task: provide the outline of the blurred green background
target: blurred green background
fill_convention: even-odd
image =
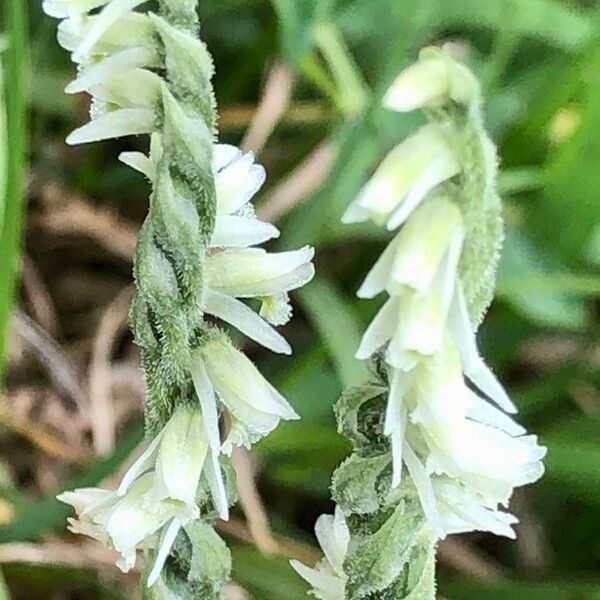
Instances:
[[[254,449],[244,473],[256,482],[273,531],[268,533],[253,507],[236,511],[233,523],[220,528],[234,550],[234,597],[295,600],[305,597],[306,588],[286,563],[289,556],[315,560],[312,526],[318,514],[332,510],[328,487],[332,471],[349,450],[335,430],[332,407],[342,387],[365,379],[365,367],[352,357],[361,334],[381,301],[357,301],[354,292],[388,237],[376,228],[341,226],[339,217],[386,152],[418,124],[418,116],[386,113],[378,102],[395,75],[427,44],[455,41],[484,85],[488,128],[499,147],[507,229],[496,300],[480,333],[482,350],[521,408],[520,419],[549,447],[544,480],[515,494],[513,509],[522,521],[516,543],[477,533],[446,541],[440,546],[439,592],[447,600],[600,600],[600,303],[600,3],[592,1],[515,0],[201,0],[202,35],[214,57],[222,141],[256,147],[270,177],[257,202],[261,215],[276,221],[283,232],[275,247],[316,245],[318,278],[294,298],[297,318],[283,331],[295,347],[294,357],[280,359],[247,344],[247,351],[303,416],[300,422],[285,423]],[[112,480],[141,439],[142,396],[137,352],[124,326],[134,238],[145,212],[149,190],[143,178],[116,161],[119,150],[145,148],[144,138],[69,148],[63,144],[66,134],[87,120],[87,98],[66,96],[62,90],[74,73],[67,54],[55,42],[56,22],[43,14],[38,0],[2,0],[0,25],[3,84],[0,100],[0,345],[7,378],[0,408],[0,562],[12,598],[101,599],[135,598],[134,578],[121,576],[98,546],[64,533],[68,510],[52,498],[62,489]],[[273,556],[258,549],[272,547],[272,534],[280,552]]]

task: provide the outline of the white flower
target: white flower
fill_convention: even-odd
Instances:
[[[244,154],[234,146],[220,144],[214,147],[213,168],[215,175],[217,202],[216,224],[206,262],[206,289],[203,300],[203,311],[232,325],[256,342],[277,353],[292,354],[288,343],[271,325],[285,325],[291,316],[288,292],[303,286],[315,276],[312,261],[314,249],[307,247],[291,252],[269,253],[253,246],[279,236],[277,228],[256,218],[251,200],[265,181],[265,172],[263,167],[254,163],[253,153]],[[154,181],[158,162],[162,154],[159,134],[153,134],[150,157],[138,152],[123,153],[119,159]],[[237,298],[257,298],[261,301],[260,316]]]
[[[451,57],[450,52],[452,47],[448,46],[444,49],[428,48],[423,50],[420,54],[418,62],[405,69],[396,79],[387,92],[383,100],[384,107],[401,112],[407,112],[420,108],[440,106],[447,103],[450,99],[459,104],[468,105],[475,99],[477,91],[477,81],[469,70]]]
[[[217,419],[217,399],[227,409],[231,423],[231,429],[227,438],[220,448],[225,454],[230,454],[233,447],[242,445],[248,447],[275,429],[281,419],[295,419],[299,417],[285,399],[260,373],[251,361],[241,352],[232,346],[223,335],[207,341],[196,351],[192,367],[192,375],[197,394],[210,431],[218,432]],[[210,440],[213,449],[221,445],[216,433]]]
[[[393,462],[393,486],[400,482],[402,466],[404,462],[414,482],[429,520],[440,534],[448,530],[442,526],[431,480],[435,475],[443,475],[464,489],[464,496],[476,499],[488,509],[495,509],[500,504],[507,506],[514,488],[537,480],[543,473],[542,459],[547,450],[539,445],[535,436],[525,435],[525,430],[507,415],[468,387],[463,378],[459,354],[450,336],[446,334],[442,348],[432,356],[422,360],[409,372],[391,369],[391,381],[385,427],[385,433],[391,437]]]
[[[94,63],[122,50],[137,47],[152,48],[155,29],[148,15],[138,12],[127,11],[114,19],[109,20],[101,19],[101,14],[88,16],[77,12],[60,22],[58,29],[58,40],[61,46],[73,53],[73,59],[87,67],[90,62]],[[81,51],[84,42],[87,49],[84,56]],[[59,2],[48,2],[55,7]],[[95,40],[90,46],[89,40]],[[73,1],[72,6],[79,4]]]
[[[264,320],[237,298],[256,298],[273,303],[275,298],[281,298],[280,302],[287,306],[287,293],[304,285],[314,277],[314,267],[311,261],[314,255],[314,250],[308,246],[299,250],[271,254],[260,248],[231,248],[209,255],[206,261],[206,276],[207,288],[204,299],[204,308],[206,312],[226,321],[254,340],[276,352],[288,354],[292,352],[285,340]]]
[[[424,126],[393,149],[382,162],[375,173],[348,208],[342,218],[343,223],[363,222],[369,219],[379,225],[387,224],[389,230],[399,227],[430,192],[440,184],[458,174],[460,169],[447,127],[436,124],[429,124]]]
[[[340,508],[336,506],[335,515],[321,515],[317,520],[315,527],[315,533],[325,556],[313,569],[296,560],[289,561],[291,565],[301,577],[313,586],[312,594],[321,600],[345,600],[345,588],[347,577],[343,569],[343,563],[347,553],[350,538],[350,534],[343,515]]]
[[[70,531],[93,537],[121,554],[117,564],[124,572],[130,570],[135,563],[137,550],[147,546],[157,548],[156,561],[147,580],[150,587],[158,577],[180,528],[200,516],[196,496],[201,476],[206,476],[212,489],[215,503],[222,517],[227,518],[227,502],[217,457],[209,448],[209,435],[200,410],[179,406],[164,428],[126,474],[116,492],[94,488],[85,488],[61,494],[58,499],[75,507],[77,519],[70,519]]]
[[[288,321],[291,315],[288,292],[307,284],[315,274],[312,262],[314,249],[307,247],[291,252],[269,253],[261,249],[250,247],[280,235],[278,229],[257,219],[250,201],[265,181],[265,172],[263,167],[254,163],[253,153],[244,154],[234,146],[216,145],[214,155],[214,168],[217,197],[217,212],[216,225],[211,244],[216,250],[207,257],[206,267],[207,289],[204,298],[204,311],[231,324],[247,336],[264,346],[276,352],[290,354],[291,349],[285,339],[268,324],[283,325]],[[258,298],[261,302],[260,316],[237,298]]]
[[[42,4],[43,10],[50,16],[58,18],[67,18],[84,14],[91,10],[107,4],[110,0],[44,0]]]
[[[412,367],[420,356],[433,354],[440,346],[455,285],[457,263],[462,245],[463,235],[462,221],[458,210],[450,201],[443,198],[433,198],[418,209],[389,245],[369,273],[358,292],[359,297],[373,297],[386,289],[391,296],[366,330],[356,355],[360,359],[366,359],[389,341],[386,351],[386,361],[392,366],[404,369]]]

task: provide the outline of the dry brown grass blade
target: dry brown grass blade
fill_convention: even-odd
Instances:
[[[257,213],[260,219],[270,222],[275,222],[297,205],[303,201],[324,182],[331,171],[335,162],[336,154],[335,146],[331,140],[325,140],[319,144],[301,164],[286,178],[274,188],[269,196],[257,209]]]
[[[28,255],[24,255],[22,260],[21,279],[22,285],[33,315],[37,322],[51,335],[56,337],[60,331],[59,322],[54,302],[35,264]]]
[[[82,464],[86,462],[88,458],[81,450],[81,448],[72,445],[65,442],[49,432],[44,428],[28,420],[14,417],[8,408],[6,400],[0,396],[0,422],[5,427],[26,439],[43,452],[50,456],[72,464]]]
[[[296,126],[301,125],[320,123],[327,121],[330,117],[327,103],[320,101],[314,101],[302,101],[293,103],[281,118],[283,124]],[[256,113],[256,106],[253,104],[238,104],[224,107],[220,110],[219,125],[221,131],[236,129],[245,129],[250,125]]]
[[[499,565],[491,559],[486,557],[463,541],[450,537],[440,543],[438,547],[438,558],[440,562],[458,571],[463,574],[485,583],[493,583],[503,579],[504,575]]]
[[[287,110],[291,100],[293,85],[293,73],[291,69],[282,63],[276,63],[270,70],[265,85],[262,97],[254,115],[251,123],[241,144],[241,149],[245,152],[252,151],[260,153],[272,133]]]
[[[285,536],[275,533],[273,535],[277,546],[279,554],[290,559],[295,559],[312,565],[317,563],[323,556],[319,550],[313,547]],[[253,537],[247,524],[241,520],[234,517],[230,517],[229,521],[216,521],[216,528],[223,534],[249,544],[253,544]]]
[[[132,259],[137,239],[137,227],[124,221],[111,210],[93,206],[86,200],[70,192],[53,182],[45,184],[40,191],[42,202],[46,209],[42,216],[32,216],[29,223],[58,235],[85,236],[92,240],[112,255],[128,262]]]
[[[72,399],[81,410],[87,403],[87,398],[80,384],[76,370],[70,360],[56,341],[39,325],[33,321],[18,308],[13,314],[11,321],[12,328],[30,350],[34,352],[37,357],[47,370],[48,374],[56,388]]]
[[[127,325],[129,306],[133,296],[133,286],[127,286],[116,297],[104,311],[95,333],[93,344],[92,355],[88,372],[89,410],[94,449],[100,455],[108,454],[114,447],[116,427],[116,421],[111,392],[111,356],[116,339]]]
[[[267,553],[277,553],[279,549],[270,529],[267,516],[255,482],[255,471],[251,455],[245,447],[236,447],[232,454],[232,463],[237,473],[237,485],[240,505],[246,516],[252,539],[260,550]]]

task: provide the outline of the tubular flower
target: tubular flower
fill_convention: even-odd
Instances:
[[[313,587],[312,594],[320,600],[345,600],[345,587],[347,578],[343,568],[343,564],[347,554],[350,537],[350,533],[346,524],[342,511],[337,507],[334,515],[321,515],[317,520],[315,527],[315,533],[325,556],[313,569],[296,560],[291,561],[292,568]]]
[[[213,482],[214,504],[220,508],[222,517],[227,518],[227,506],[220,468],[209,456],[209,439],[206,426],[199,409],[179,407],[164,428],[154,439],[147,449],[127,472],[116,492],[97,488],[84,488],[61,494],[58,500],[74,506],[78,519],[70,519],[70,528],[72,532],[91,536],[120,553],[121,557],[117,563],[125,573],[135,565],[137,550],[149,544],[156,544],[158,549],[156,559],[148,580],[148,586],[152,585],[158,577],[177,534],[182,527],[199,516],[196,496],[201,477]]]
[[[295,419],[300,418],[283,397],[268,381],[264,379],[252,362],[242,353],[232,346],[224,336],[209,340],[199,348],[195,355],[192,370],[192,374],[196,391],[205,415],[210,415],[214,424],[217,417],[217,400],[227,409],[231,422],[231,431],[221,447],[218,436],[211,439],[211,445],[230,455],[233,447],[242,445],[248,448],[275,428],[281,419]],[[218,427],[210,430],[218,432]]]
[[[148,391],[146,423],[151,445],[125,477],[118,491],[78,490],[60,496],[75,507],[78,517],[71,524],[72,530],[95,537],[121,553],[121,568],[130,568],[140,548],[152,564],[147,583],[157,589],[202,589],[207,598],[221,598],[231,565],[229,553],[210,525],[216,515],[227,520],[230,501],[222,475],[229,465],[227,456],[235,445],[249,446],[273,430],[281,419],[299,418],[284,398],[262,377],[251,361],[228,341],[227,335],[214,324],[213,316],[275,352],[291,354],[290,345],[272,326],[285,324],[291,315],[288,293],[306,284],[314,275],[312,247],[272,254],[256,246],[279,236],[278,228],[258,220],[251,202],[265,181],[265,169],[233,145],[215,144],[217,116],[212,86],[213,66],[211,56],[200,39],[196,0],[159,0],[157,13],[137,11],[145,0],[43,0],[44,11],[61,20],[57,38],[78,66],[78,77],[65,88],[68,93],[87,92],[91,97],[90,121],[66,138],[71,145],[131,135],[150,134],[149,152],[123,152],[119,159],[146,176],[153,186],[148,215],[141,229],[134,261],[136,292],[131,310],[132,328],[141,350]],[[226,413],[232,428],[222,442],[219,418]],[[212,568],[205,571],[192,566],[204,560],[209,547]],[[172,545],[178,557],[176,568],[167,561]],[[258,314],[244,301],[260,303]],[[178,550],[186,547],[185,559]]]

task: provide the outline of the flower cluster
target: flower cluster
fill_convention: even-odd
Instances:
[[[483,129],[479,85],[472,73],[453,58],[451,47],[423,49],[418,62],[401,72],[384,97],[384,107],[400,112],[422,109],[429,122],[391,151],[342,216],[345,223],[371,222],[397,232],[360,287],[357,296],[370,299],[385,293],[385,302],[365,332],[355,357],[372,361],[376,382],[348,390],[337,404],[338,427],[353,443],[353,454],[335,471],[332,488],[334,499],[346,517],[350,533],[343,559],[331,551],[331,537],[317,533],[327,559],[314,570],[295,564],[297,571],[313,586],[315,595],[324,600],[352,600],[364,597],[435,598],[434,549],[437,540],[453,533],[481,530],[513,538],[516,518],[501,507],[507,507],[514,488],[536,481],[543,473],[542,459],[547,451],[510,416],[517,409],[478,351],[475,332],[493,294],[493,278],[502,238],[501,206],[495,190],[497,163],[494,147]]]
[[[226,517],[228,507],[218,462],[209,451],[209,434],[200,410],[187,407],[179,407],[169,422],[125,475],[116,492],[98,488],[85,488],[61,494],[58,499],[74,507],[79,518],[70,520],[70,530],[97,539],[120,554],[117,564],[125,573],[135,565],[137,549],[149,545],[158,547],[156,559],[148,578],[148,586],[157,580],[179,530],[189,522],[200,517],[196,496],[201,477],[205,477],[212,487],[214,505],[220,507],[222,516]]]
[[[472,110],[478,94],[475,78],[445,50],[425,49],[419,62],[400,74],[384,98],[385,107],[403,112],[423,107],[435,116],[416,133],[393,149],[344,215],[345,222],[372,220],[393,230],[402,227],[368,274],[357,295],[368,299],[385,292],[389,297],[364,334],[356,358],[365,359],[382,350],[387,367],[390,389],[384,432],[391,440],[393,463],[392,486],[400,484],[403,464],[416,485],[425,513],[439,536],[480,528],[513,538],[514,517],[499,510],[500,505],[507,506],[514,488],[537,480],[543,473],[542,459],[546,450],[507,414],[517,411],[499,382],[480,356],[464,290],[471,283],[462,277],[460,267],[465,238],[472,230],[462,209],[460,178],[468,178],[471,166],[464,160],[463,138],[451,114],[439,108],[454,103]],[[493,157],[487,164],[486,178],[494,178],[496,165]]]
[[[213,70],[210,55],[197,37],[196,1],[182,0],[159,3],[160,14],[135,11],[143,0],[43,0],[45,12],[60,19],[58,38],[78,65],[78,78],[66,88],[68,93],[87,92],[91,97],[90,122],[70,134],[67,143],[78,144],[136,134],[151,134],[149,153],[123,152],[119,160],[146,175],[153,187],[149,213],[141,232],[135,259],[136,293],[132,314],[134,334],[142,349],[148,389],[147,421],[150,433],[157,432],[147,449],[128,472],[116,492],[100,489],[82,489],[60,495],[61,500],[76,507],[77,519],[71,519],[70,530],[94,537],[120,553],[119,566],[126,571],[134,565],[137,550],[142,549],[155,561],[147,580],[149,587],[157,582],[179,532],[200,519],[228,518],[229,502],[222,464],[235,446],[249,446],[276,428],[281,419],[298,419],[292,408],[214,321],[228,323],[253,340],[276,353],[292,354],[288,342],[272,327],[285,324],[292,316],[288,293],[306,284],[314,275],[312,247],[272,254],[256,246],[279,235],[278,229],[258,219],[250,201],[265,181],[265,169],[236,147],[214,143],[214,100],[211,84]],[[220,417],[227,413],[229,428],[225,440],[221,441]],[[259,303],[258,315],[244,300]]]

